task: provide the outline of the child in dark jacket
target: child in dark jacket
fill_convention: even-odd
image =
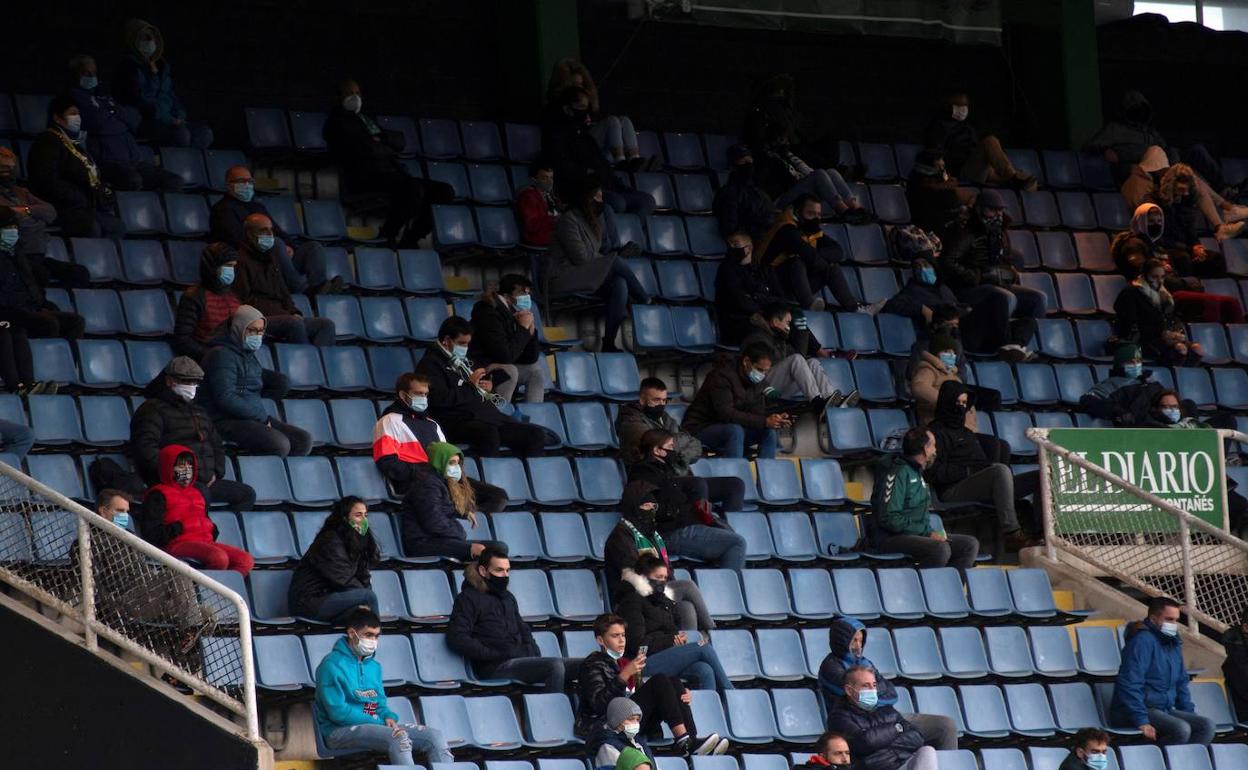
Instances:
[[[234,570],[246,576],[255,564],[252,556],[244,550],[216,541],[218,530],[207,514],[207,504],[201,488],[196,485],[197,460],[193,452],[185,446],[171,444],[161,449],[159,457],[160,483],[150,488],[143,502],[142,534],[144,538],[176,557],[198,562],[201,568],[211,570]]]

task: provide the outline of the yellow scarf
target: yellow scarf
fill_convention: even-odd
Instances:
[[[98,189],[100,185],[100,180],[97,167],[89,157],[83,152],[78,147],[67,135],[64,131],[56,128],[49,128],[49,132],[56,136],[77,160],[83,164],[86,169],[90,185],[94,189]]]
[[[781,229],[787,226],[797,227],[797,220],[792,207],[788,207],[778,215],[773,225],[755,248],[755,253],[761,255],[760,260],[765,257],[770,244]],[[804,233],[798,228],[801,240],[814,247],[823,234],[822,230],[812,234]],[[795,255],[791,253],[782,253],[774,256],[771,261],[771,267],[776,268]]]

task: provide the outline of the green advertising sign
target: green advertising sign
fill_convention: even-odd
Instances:
[[[1221,442],[1216,429],[1053,429],[1048,432],[1049,440],[1180,509],[1225,529],[1226,485]],[[1128,491],[1110,484],[1055,455],[1049,455],[1050,494],[1053,502],[1054,524],[1058,533],[1148,533],[1177,531],[1175,519]]]

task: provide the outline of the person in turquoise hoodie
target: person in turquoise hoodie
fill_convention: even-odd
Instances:
[[[1196,714],[1189,690],[1188,676],[1183,659],[1179,630],[1180,604],[1167,596],[1150,600],[1146,619],[1128,626],[1109,716],[1110,727],[1138,728],[1146,739],[1160,746],[1183,744],[1211,744],[1216,727],[1210,718]]]
[[[414,766],[413,750],[423,753],[427,762],[453,762],[454,758],[440,732],[430,727],[400,721],[399,715],[388,707],[381,666],[374,657],[381,631],[379,617],[371,609],[361,606],[348,617],[346,635],[338,640],[316,669],[316,690],[313,710],[317,728],[326,746],[332,749],[361,749],[388,753],[390,765]]]

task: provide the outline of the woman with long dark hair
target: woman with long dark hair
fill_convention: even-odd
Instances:
[[[289,588],[288,598],[291,611],[298,616],[334,623],[342,620],[360,605],[366,605],[375,613],[379,611],[377,598],[371,587],[370,568],[380,560],[380,549],[369,529],[367,506],[360,497],[348,496],[335,503],[313,542],[299,562]]]

